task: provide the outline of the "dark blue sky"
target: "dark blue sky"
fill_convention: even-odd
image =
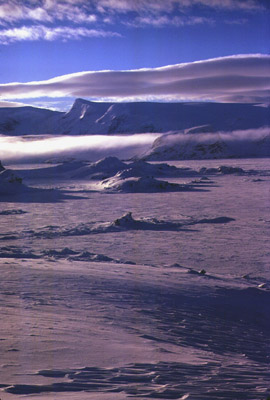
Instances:
[[[113,70],[131,70],[141,68],[152,68],[242,54],[269,54],[269,2],[256,0],[225,0],[221,1],[211,0],[151,0],[147,1],[139,0],[92,0],[87,1],[77,0],[72,1],[68,0],[4,1],[0,2],[0,85],[16,82],[42,81],[64,75],[86,71]],[[7,100],[34,103],[42,101],[35,95],[35,100],[29,95],[14,97],[14,94],[3,94],[0,87],[0,100]],[[66,98],[71,100],[75,97],[73,92]],[[67,93],[63,96],[54,93],[53,97],[66,97]],[[44,95],[50,100],[50,92]]]

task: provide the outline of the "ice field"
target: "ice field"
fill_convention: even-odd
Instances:
[[[270,325],[269,320],[270,302],[269,239],[270,235],[269,198],[270,159],[206,160],[169,162],[175,169],[155,163],[144,165],[144,174],[138,165],[121,165],[120,161],[104,159],[101,170],[92,165],[65,163],[63,167],[43,166],[39,169],[10,165],[16,176],[22,176],[26,188],[2,192],[6,186],[3,182],[0,206],[1,308],[1,344],[0,371],[1,399],[107,399],[235,399],[266,400],[270,394]],[[58,168],[58,173],[50,174],[48,168]],[[23,185],[13,180],[12,186]],[[140,179],[148,179],[146,186]]]

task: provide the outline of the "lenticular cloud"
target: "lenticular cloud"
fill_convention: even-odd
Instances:
[[[123,71],[87,71],[61,76],[45,81],[22,83],[12,83],[0,85],[0,98],[6,99],[35,98],[44,96],[55,97],[87,97],[96,99],[120,101],[127,99],[137,99],[190,100],[229,102],[253,102],[268,103],[270,92],[270,55],[238,55],[180,64],[150,69],[142,69]]]

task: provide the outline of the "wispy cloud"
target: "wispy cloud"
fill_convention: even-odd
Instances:
[[[1,108],[4,107],[8,108],[19,107],[25,106],[26,104],[19,102],[2,101],[0,101],[0,102],[0,106]]]
[[[63,26],[61,27],[49,27],[42,25],[37,25],[33,26],[24,26],[17,28],[12,28],[0,30],[0,44],[7,44],[19,41],[31,41],[44,40],[48,41],[59,40],[65,41],[70,40],[76,40],[80,39],[84,37],[109,37],[116,36],[120,37],[121,35],[115,32],[94,29],[90,29],[83,27],[79,27],[75,28]]]
[[[45,81],[22,83],[12,83],[0,85],[0,98],[7,100],[12,99],[35,98],[44,96],[53,97],[85,97],[95,99],[108,99],[116,101],[120,101],[132,98],[134,100],[152,99],[167,100],[183,100],[233,102],[269,102],[270,86],[270,55],[238,55],[168,66],[159,68],[122,71],[86,71],[57,77]]]
[[[98,0],[94,2],[99,5],[98,6],[100,10],[116,10],[119,12],[126,12],[130,11],[143,12],[147,11],[160,12],[169,12],[176,8],[181,10],[190,8],[195,6],[202,5],[209,8],[220,9],[226,9],[233,10],[237,9],[244,10],[256,10],[262,9],[267,7],[267,1],[259,0],[222,0],[224,1],[216,0],[166,0],[168,1],[160,0]]]
[[[67,0],[64,0],[60,2],[56,0],[46,0],[25,2],[20,0],[8,0],[0,3],[0,22],[5,25],[7,23],[12,23],[16,21],[33,21],[52,22],[57,20],[62,21],[66,20],[78,23],[91,23],[96,21],[96,15],[91,12],[91,8],[84,6],[83,2],[77,2],[75,1],[72,3]]]
[[[155,15],[139,16],[132,20],[125,23],[129,26],[140,27],[147,26],[162,27],[167,25],[180,27],[179,26],[195,25],[202,24],[214,24],[214,19],[210,18],[195,16],[176,16],[166,15]]]
[[[203,6],[210,9],[219,10],[235,10],[246,11],[263,10],[269,7],[269,0],[171,0],[94,0],[85,1],[81,0],[76,0],[72,1],[68,0],[31,0],[27,1],[17,0],[0,0],[0,23],[4,24],[11,23],[18,21],[50,22],[61,21],[70,21],[74,23],[92,23],[97,21],[98,17],[105,14],[107,19],[110,14],[121,14],[131,12],[135,13],[135,17],[140,16],[155,15],[182,11],[186,12],[191,9],[197,6]]]
[[[242,25],[248,23],[248,19],[246,18],[240,18],[236,19],[228,19],[224,20],[224,24],[225,23],[229,25]]]

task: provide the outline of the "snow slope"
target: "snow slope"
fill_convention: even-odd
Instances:
[[[62,193],[62,192],[53,188],[45,189],[46,188],[35,187],[29,186],[23,183],[23,178],[14,171],[10,169],[5,169],[0,162],[0,202],[10,201],[15,202],[33,202],[40,201],[45,202],[49,201],[60,202],[66,199],[66,200],[73,197],[68,194]],[[16,211],[12,210],[9,213],[7,209],[7,215],[14,215],[18,214]]]
[[[185,191],[189,191],[194,190],[191,184],[183,184],[171,183],[167,181],[162,180],[158,180],[150,176],[132,177],[122,177],[121,171],[111,178],[104,180],[101,184],[104,189],[108,191],[127,192],[143,193],[154,192],[166,192]]]
[[[58,124],[59,117],[62,113],[55,111],[27,106],[26,107],[4,108],[0,108],[0,134],[11,135],[25,135],[42,134],[51,132],[55,124]]]
[[[264,128],[256,130],[249,129],[244,131],[221,132],[207,133],[204,132],[191,134],[173,133],[161,136],[155,140],[150,150],[142,156],[142,159],[154,161],[193,159],[208,159],[231,158],[270,157],[270,132],[269,128]]]
[[[165,163],[151,164],[141,160],[139,160],[129,163],[125,163],[121,161],[116,157],[109,156],[101,159],[95,162],[79,161],[72,160],[64,162],[54,166],[39,168],[23,169],[13,170],[16,174],[24,179],[33,180],[37,181],[46,179],[49,180],[55,180],[59,179],[64,180],[90,180],[103,180],[112,177],[118,173],[118,178],[124,179],[131,177],[146,177],[150,176],[161,177],[189,177],[198,176],[197,172],[186,167],[178,168]]]
[[[47,134],[70,135],[96,134],[163,132],[185,130],[200,126],[202,130],[214,131],[221,130],[229,131],[239,129],[257,128],[269,125],[269,108],[252,104],[220,103],[153,103],[149,102],[117,103],[98,103],[77,99],[70,110],[65,113],[30,107],[10,108],[0,108],[0,134],[11,135]]]
[[[1,196],[6,195],[14,195],[27,192],[31,192],[31,188],[28,187],[22,183],[22,179],[20,177],[16,176],[12,170],[5,169],[0,162],[0,194]]]

